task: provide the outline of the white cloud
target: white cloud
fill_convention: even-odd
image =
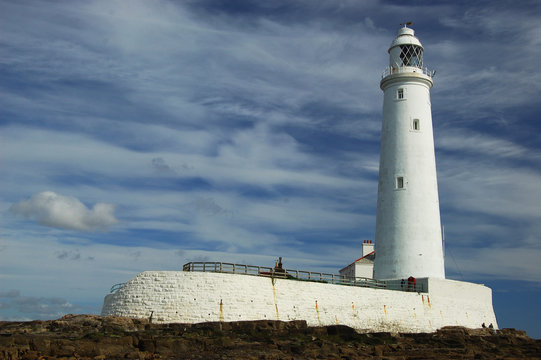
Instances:
[[[496,157],[518,159],[529,159],[534,160],[541,159],[541,153],[536,149],[531,149],[505,139],[475,132],[471,130],[460,129],[462,130],[447,130],[435,139],[437,148],[447,150],[465,152],[469,152],[475,154],[480,154],[486,157]]]
[[[444,157],[445,167],[439,173],[440,194],[443,203],[460,211],[467,211],[496,216],[509,220],[532,221],[538,222],[541,217],[541,194],[538,190],[538,185],[541,180],[541,174],[534,170],[510,166],[503,163],[493,163],[482,160],[474,161],[457,158],[449,159]]]
[[[504,279],[528,281],[534,283],[538,283],[541,278],[541,268],[539,265],[539,259],[541,256],[541,249],[538,247],[508,247],[514,244],[510,242],[504,247],[478,248],[480,249],[467,248],[453,249],[453,258],[447,257],[446,266],[456,272],[464,274],[470,278],[482,279],[484,278],[495,279]]]
[[[11,206],[10,211],[14,213],[36,221],[42,225],[52,227],[86,231],[105,230],[118,222],[114,215],[114,207],[112,204],[100,203],[95,204],[92,209],[88,209],[81,201],[74,197],[61,195],[55,193],[51,191],[46,191],[33,195],[30,199],[21,201]]]

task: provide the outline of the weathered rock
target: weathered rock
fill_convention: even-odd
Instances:
[[[164,359],[334,359],[534,359],[541,358],[541,340],[530,339],[524,331],[512,329],[495,330],[487,329],[468,329],[460,327],[445,327],[433,333],[409,334],[387,333],[358,333],[347,326],[308,327],[305,321],[282,322],[278,321],[264,321],[188,324],[153,324],[145,320],[116,317],[105,317],[90,315],[68,315],[58,320],[22,322],[0,322],[0,359],[9,359]]]

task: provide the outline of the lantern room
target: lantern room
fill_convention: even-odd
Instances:
[[[423,65],[423,48],[419,40],[414,35],[414,30],[405,26],[398,30],[398,36],[395,38],[388,51],[390,55],[390,68],[413,67],[422,69]]]

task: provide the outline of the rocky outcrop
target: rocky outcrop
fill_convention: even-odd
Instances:
[[[351,328],[344,326],[308,327],[304,321],[283,322],[279,321],[224,322],[191,324],[153,324],[146,320],[117,317],[105,317],[90,315],[68,315],[58,320],[22,322],[0,322],[0,359],[7,359],[532,359],[541,358],[541,340],[530,339],[523,331],[511,329],[496,330],[486,329],[469,329],[458,327],[447,327],[432,333],[410,334],[388,333],[358,333]]]

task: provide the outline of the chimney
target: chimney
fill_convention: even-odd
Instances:
[[[372,240],[363,240],[362,249],[362,257],[363,257],[369,254],[374,251],[374,244]]]

